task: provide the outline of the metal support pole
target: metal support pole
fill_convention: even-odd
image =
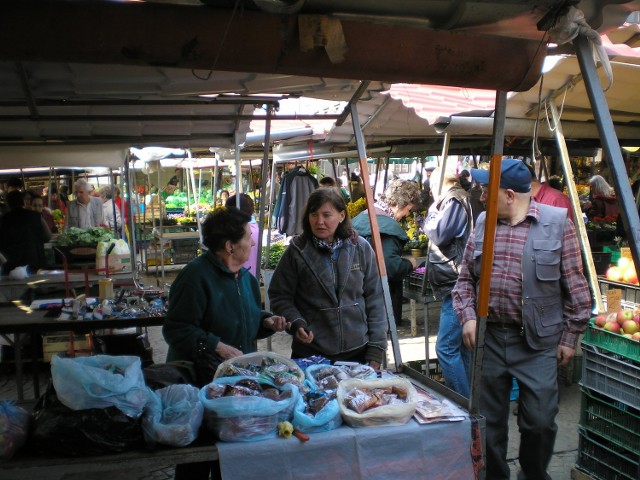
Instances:
[[[234,135],[235,156],[236,174],[236,195],[242,193],[241,179],[242,175],[240,153],[239,138],[237,130]]]
[[[594,113],[594,117],[599,133],[604,152],[608,160],[618,198],[621,206],[620,213],[628,238],[631,252],[637,272],[640,271],[640,222],[621,152],[620,146],[618,142],[610,112],[600,84],[588,39],[583,35],[578,35],[573,42],[588,96]]]
[[[584,253],[584,259],[587,273],[587,277],[597,306],[598,312],[604,312],[604,308],[596,273],[595,266],[592,256],[591,249],[588,239],[585,225],[579,212],[581,212],[580,204],[573,174],[571,167],[569,155],[557,108],[554,99],[549,99],[547,103],[551,112],[553,121],[553,126],[561,157],[563,173],[567,184],[569,195],[573,209],[573,218],[578,234],[578,239],[580,243],[581,249]]]
[[[268,257],[262,257],[262,245],[264,226],[264,217],[267,210],[266,206],[267,196],[264,192],[266,192],[267,175],[269,174],[269,159],[271,127],[272,106],[268,104],[266,113],[265,132],[263,158],[261,167],[260,184],[260,197],[258,221],[259,229],[258,243],[257,256],[258,254],[257,262],[258,268],[265,264]],[[271,191],[273,191],[273,178],[272,180]],[[270,230],[268,230],[269,236],[270,238]],[[255,272],[257,277],[259,272]],[[266,244],[269,245],[269,239]],[[268,198],[271,199],[271,194]]]
[[[373,245],[382,285],[384,299],[394,355],[395,369],[399,371],[402,361],[395,320],[394,318],[387,275],[383,253],[378,221],[375,211],[373,195],[369,181],[363,183],[371,227]],[[351,104],[351,115],[354,132],[359,158],[361,173],[365,178],[369,178],[365,143],[360,125],[356,103]]]

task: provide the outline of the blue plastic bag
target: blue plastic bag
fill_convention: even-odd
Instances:
[[[294,428],[304,433],[313,433],[329,431],[337,428],[342,425],[342,418],[337,400],[335,398],[331,400],[314,416],[305,413],[306,405],[302,396],[300,396],[294,410],[292,423]]]
[[[143,410],[149,399],[150,391],[145,384],[142,372],[140,358],[133,356],[118,356],[99,355],[89,357],[65,358],[54,356],[51,362],[51,369],[52,379],[58,398],[64,405],[73,410],[81,410],[114,406],[128,416],[137,418],[142,414]]]
[[[207,428],[215,434],[223,441],[257,441],[275,437],[278,423],[292,418],[294,408],[300,396],[298,387],[292,384],[286,384],[281,387],[277,387],[281,392],[289,391],[291,397],[278,401],[258,396],[231,396],[209,399],[206,394],[208,385],[200,389],[200,400],[204,407],[204,421]],[[216,379],[211,383],[221,385],[234,384],[243,379],[255,380],[256,377],[238,376],[236,377],[223,377]],[[275,386],[274,384],[261,379],[260,382]]]
[[[3,439],[0,443],[0,460],[9,460],[25,443],[27,436],[30,415],[27,411],[20,407],[15,406],[12,402],[6,401],[0,401],[0,439]]]
[[[150,395],[150,400],[142,420],[142,425],[145,441],[150,444],[160,444],[179,447],[189,445],[197,438],[203,417],[203,406],[199,399],[199,389],[191,385],[183,384],[176,384],[157,390]]]

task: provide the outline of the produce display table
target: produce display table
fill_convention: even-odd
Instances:
[[[98,320],[59,320],[54,317],[48,317],[46,311],[32,310],[25,308],[19,308],[12,304],[10,305],[0,306],[0,335],[26,333],[31,335],[33,385],[35,398],[39,397],[38,361],[36,357],[37,345],[40,335],[46,332],[62,332],[85,333],[100,329],[117,329],[135,327],[159,326],[163,324],[165,317],[113,318]],[[24,394],[22,382],[23,362],[21,355],[21,335],[15,335],[13,343],[14,349],[14,358],[16,366],[16,379],[17,397],[19,401],[24,400]]]

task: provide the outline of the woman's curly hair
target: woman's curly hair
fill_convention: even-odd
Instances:
[[[394,180],[389,184],[384,192],[380,197],[388,206],[396,206],[401,209],[405,208],[407,205],[411,204],[418,207],[421,203],[421,194],[419,185],[415,182],[411,181],[404,181],[397,179],[399,180]]]
[[[250,215],[234,207],[221,207],[208,214],[202,225],[203,243],[210,251],[215,252],[224,249],[226,241],[236,243],[242,239],[245,234],[245,227],[251,219]]]

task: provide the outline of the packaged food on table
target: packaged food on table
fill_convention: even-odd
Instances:
[[[322,365],[313,365],[308,367],[305,371],[305,375],[310,385],[313,390],[328,391],[335,391],[340,381],[356,378],[361,379],[372,379],[377,377],[376,371],[370,366],[356,363],[350,364]]]
[[[230,359],[225,361],[220,364],[215,374],[214,379],[225,377],[238,376],[257,377],[268,380],[279,386],[289,383],[301,387],[305,379],[305,375],[295,362],[283,356],[270,352],[255,352]]]
[[[407,380],[397,377],[390,378],[362,380],[358,379],[345,380],[340,383],[337,390],[337,400],[344,422],[353,427],[396,425],[405,424],[414,414],[418,400],[418,394],[412,384]]]
[[[308,392],[301,396],[295,408],[292,422],[294,427],[298,430],[304,433],[312,433],[332,430],[339,427],[342,423],[342,418],[336,397],[331,397],[324,392]]]

